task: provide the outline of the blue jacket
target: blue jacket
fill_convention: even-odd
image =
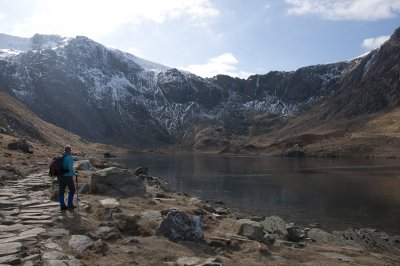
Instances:
[[[71,154],[65,154],[64,157],[65,155],[63,162],[63,167],[64,169],[68,169],[68,172],[64,173],[63,176],[72,176],[76,175],[73,166],[73,158]]]

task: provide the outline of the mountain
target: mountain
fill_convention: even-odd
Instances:
[[[291,150],[294,146],[309,155],[316,156],[356,156],[399,157],[400,143],[400,95],[400,27],[394,33],[389,40],[379,48],[360,58],[352,60],[335,85],[335,92],[313,106],[309,110],[295,115],[279,126],[273,132],[264,132],[258,136],[247,140],[247,146],[256,147],[261,151],[267,151],[271,154],[279,154],[283,151]]]
[[[334,64],[306,67],[293,72],[271,72],[266,75],[254,75],[245,80],[220,75],[210,79],[204,79],[192,74],[152,63],[120,51],[108,48],[85,37],[65,38],[58,36],[37,34],[29,39],[24,39],[2,35],[2,58],[0,62],[0,83],[2,88],[25,104],[35,113],[44,120],[80,135],[90,140],[135,146],[169,145],[193,139],[196,133],[207,127],[220,128],[227,134],[247,134],[251,120],[258,115],[273,114],[281,116],[292,115],[333,92],[334,85],[350,63],[344,62]]]
[[[255,142],[254,138],[265,136],[265,143],[272,145],[271,140],[282,141],[282,136],[273,136],[274,132],[286,132],[288,137],[331,122],[343,119],[351,119],[398,105],[398,34],[398,29],[390,40],[379,49],[350,61],[304,67],[292,72],[275,71],[262,75],[252,75],[247,80],[221,75],[205,79],[189,73],[150,62],[115,49],[108,48],[85,37],[65,38],[55,35],[36,35],[31,38],[21,38],[0,34],[0,88],[22,102],[43,120],[75,133],[89,140],[133,147],[159,147],[177,145],[192,149],[230,150],[231,145],[244,145]],[[295,129],[296,119],[308,114],[313,118],[312,123],[307,122]]]

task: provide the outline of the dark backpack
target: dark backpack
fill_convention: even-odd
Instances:
[[[54,157],[52,161],[49,168],[49,175],[52,176],[60,176],[69,171],[67,170],[69,169],[64,169],[63,165],[64,157],[65,156],[60,156],[58,157]]]

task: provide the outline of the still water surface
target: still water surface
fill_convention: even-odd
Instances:
[[[351,228],[374,228],[391,233],[400,233],[400,161],[396,160],[348,159],[311,159],[275,158],[258,156],[191,155],[193,154],[175,155],[133,154],[125,158],[115,159],[133,169],[139,166],[149,166],[149,175],[162,177],[168,181],[170,188],[177,191],[199,196],[204,199],[221,200],[228,206],[258,215],[278,215],[297,224],[305,226],[311,223],[320,223],[323,229],[330,231]]]

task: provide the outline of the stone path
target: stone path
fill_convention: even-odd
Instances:
[[[0,265],[80,265],[80,261],[73,256],[64,253],[57,243],[57,239],[70,235],[69,231],[62,228],[61,223],[64,219],[65,214],[60,212],[58,203],[49,201],[49,197],[51,185],[51,178],[45,173],[39,173],[30,175],[23,179],[7,182],[4,187],[0,187]]]

